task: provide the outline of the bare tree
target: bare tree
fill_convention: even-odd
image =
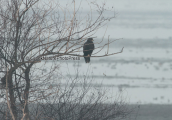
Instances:
[[[96,31],[106,24],[110,20],[115,18],[115,16],[107,17],[103,15],[106,11],[104,2],[102,5],[100,5],[94,2],[89,3],[90,7],[90,13],[83,16],[83,14],[80,10],[80,6],[76,7],[76,3],[75,0],[71,1],[68,6],[62,6],[58,1],[46,0],[48,1],[40,0],[0,0],[1,4],[0,5],[0,75],[2,84],[1,87],[1,92],[2,106],[6,101],[10,106],[8,110],[6,106],[2,108],[7,110],[5,111],[0,110],[0,114],[5,115],[5,119],[9,119],[9,111],[11,111],[11,115],[13,120],[22,119],[31,120],[29,109],[29,102],[32,101],[46,100],[45,98],[49,97],[52,93],[43,96],[41,92],[43,88],[42,85],[47,85],[50,80],[54,80],[52,77],[54,73],[58,73],[60,76],[59,70],[59,66],[56,62],[52,62],[51,69],[46,73],[36,75],[35,70],[38,73],[45,69],[43,64],[41,68],[38,64],[42,61],[40,60],[48,57],[52,59],[56,59],[58,57],[67,55],[74,56],[82,57],[84,56],[79,54],[82,50],[83,45],[85,41],[88,37],[92,37]],[[103,57],[111,55],[118,54],[116,53],[109,53],[109,44],[117,40],[108,40],[105,44],[101,45],[103,38],[102,41],[98,41],[95,49],[98,51],[91,57]],[[97,54],[106,46],[108,46],[106,54],[101,55],[97,56]],[[96,8],[97,16],[93,18],[92,7]],[[22,118],[19,117],[22,112]],[[55,91],[54,94],[58,94]],[[118,53],[121,53],[123,49],[122,50]]]

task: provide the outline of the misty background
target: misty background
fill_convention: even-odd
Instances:
[[[101,28],[93,35],[94,39],[95,47],[100,46],[99,42],[103,39],[102,44],[110,40],[117,40],[113,43],[109,45],[109,53],[119,52],[124,46],[124,49],[122,53],[111,56],[105,57],[92,57],[90,63],[86,64],[83,58],[80,58],[80,60],[61,60],[56,63],[60,63],[59,72],[64,76],[69,77],[69,76],[74,78],[77,73],[82,79],[83,75],[88,75],[91,77],[93,86],[97,86],[101,85],[108,90],[109,96],[115,96],[120,93],[127,103],[132,104],[172,104],[172,98],[171,94],[172,88],[172,31],[172,0],[105,0],[106,7],[111,10],[103,15],[108,16],[113,16],[115,13],[115,19],[111,20],[108,24]],[[76,17],[79,19],[86,15],[88,13],[90,13],[90,9],[86,1],[82,1],[75,0],[76,8],[80,8],[80,13]],[[104,55],[107,51],[107,46],[102,51],[95,55]],[[92,8],[92,19],[96,18],[97,13],[93,10],[97,8]],[[59,78],[58,81],[65,85],[66,83],[65,78]],[[68,1],[64,1],[59,4],[72,4]],[[50,85],[55,86],[58,84],[50,81]],[[97,51],[98,50],[93,50],[93,56]],[[46,65],[44,72],[49,69]],[[100,4],[105,1],[96,1]],[[51,59],[50,61],[45,61],[51,64]],[[54,74],[54,79],[58,76]],[[78,54],[83,55],[80,51]],[[44,65],[44,62],[39,63]]]

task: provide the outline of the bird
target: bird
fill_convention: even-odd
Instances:
[[[86,63],[89,63],[90,61],[90,57],[95,47],[94,48],[93,38],[88,38],[86,42],[84,43],[83,50],[84,56],[87,56],[85,57],[84,58]]]

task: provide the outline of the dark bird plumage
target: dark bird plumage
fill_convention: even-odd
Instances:
[[[92,38],[88,38],[87,42],[84,43],[83,50],[84,56],[88,56],[89,57],[84,57],[86,63],[89,63],[90,62],[90,58],[89,55],[90,57],[94,49],[94,45],[93,40]]]

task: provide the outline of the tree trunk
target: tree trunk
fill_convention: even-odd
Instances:
[[[14,96],[14,92],[13,85],[12,77],[13,71],[10,70],[8,74],[8,83],[9,95],[11,107],[11,109],[16,120],[17,120],[17,109],[15,101],[16,100]]]
[[[29,75],[30,69],[32,65],[32,63],[30,66],[26,68],[25,73],[26,86],[24,92],[24,98],[25,102],[24,107],[24,112],[25,118],[24,116],[25,120],[30,120],[29,110],[28,105],[28,99],[30,86],[30,82]]]

